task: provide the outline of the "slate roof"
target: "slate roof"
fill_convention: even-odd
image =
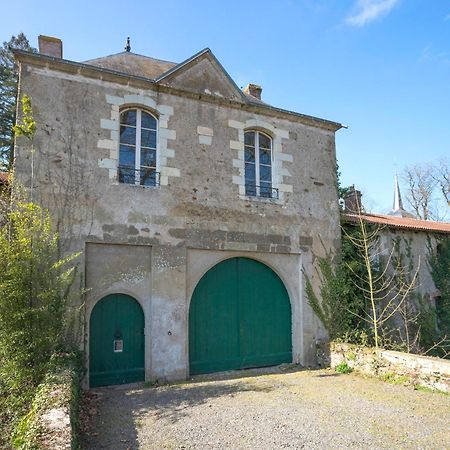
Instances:
[[[81,63],[77,62],[22,50],[20,49],[13,49],[14,56],[19,61],[40,61],[40,63],[50,63],[56,66],[63,65],[78,71],[89,70],[93,68],[108,74],[121,76],[122,75],[129,76],[133,78],[151,82],[164,84],[167,77],[179,70],[187,64],[206,53],[210,53],[211,58],[215,61],[229,79],[231,84],[235,86],[242,102],[250,106],[258,106],[269,109],[275,114],[289,114],[310,121],[318,125],[323,125],[328,129],[335,131],[346,127],[340,123],[276,107],[243,92],[232,79],[208,47],[206,48],[179,64],[172,62],[153,58],[127,51],[103,57],[92,59]]]
[[[176,63],[157,59],[125,51],[120,53],[86,61],[83,63],[135,76],[138,76],[154,80],[158,78],[178,64]]]
[[[205,49],[181,63],[176,63],[145,56],[125,51],[120,53],[85,61],[83,63],[135,76],[138,76],[157,81],[167,75],[167,72],[173,72],[183,65],[209,50]],[[242,92],[245,99],[251,103],[270,106],[267,103],[247,93]]]
[[[446,233],[450,233],[450,223],[446,222],[439,222],[410,218],[376,214],[365,214],[361,214],[362,219],[367,222],[381,225],[385,225],[391,228],[395,228],[418,231]],[[356,214],[344,214],[345,218],[352,222],[357,222],[360,217]]]

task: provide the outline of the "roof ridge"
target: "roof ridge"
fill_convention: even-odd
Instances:
[[[137,56],[155,61],[159,62],[172,64],[177,65],[178,63],[153,57],[132,52],[122,51],[124,52],[119,52],[117,53],[90,59],[83,62],[88,62],[97,60],[125,54]]]

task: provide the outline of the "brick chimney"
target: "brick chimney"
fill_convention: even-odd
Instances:
[[[261,100],[262,87],[258,85],[249,83],[243,90],[243,92],[252,96],[258,99],[259,100]]]
[[[361,198],[362,196],[361,191],[357,190],[353,184],[349,189],[348,193],[344,196],[345,208],[344,212],[355,213],[362,212],[363,208],[361,202]]]
[[[54,37],[39,35],[38,39],[39,49],[40,54],[57,58],[62,58],[63,55],[62,50],[62,41],[59,39]]]

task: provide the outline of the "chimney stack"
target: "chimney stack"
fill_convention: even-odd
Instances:
[[[62,50],[62,41],[59,39],[54,37],[39,35],[38,39],[39,49],[39,53],[43,55],[50,56],[56,58],[62,58],[63,55]]]
[[[262,87],[258,85],[249,83],[243,90],[243,92],[252,96],[258,99],[259,100],[261,100]]]
[[[344,199],[345,204],[345,208],[344,212],[355,213],[359,213],[363,211],[361,200],[362,195],[360,190],[355,189],[355,185],[351,185],[348,192],[345,196]]]

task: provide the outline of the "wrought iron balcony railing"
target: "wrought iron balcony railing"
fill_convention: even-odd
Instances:
[[[245,190],[247,196],[252,196],[266,198],[275,199],[279,199],[279,192],[278,188],[274,188],[270,186],[265,185],[265,186],[246,184],[245,188],[246,192]]]
[[[151,186],[155,187],[160,185],[160,173],[153,167],[144,166],[140,166],[140,168],[136,168],[135,166],[119,165],[118,168],[118,179],[120,183],[131,184],[145,186]]]

